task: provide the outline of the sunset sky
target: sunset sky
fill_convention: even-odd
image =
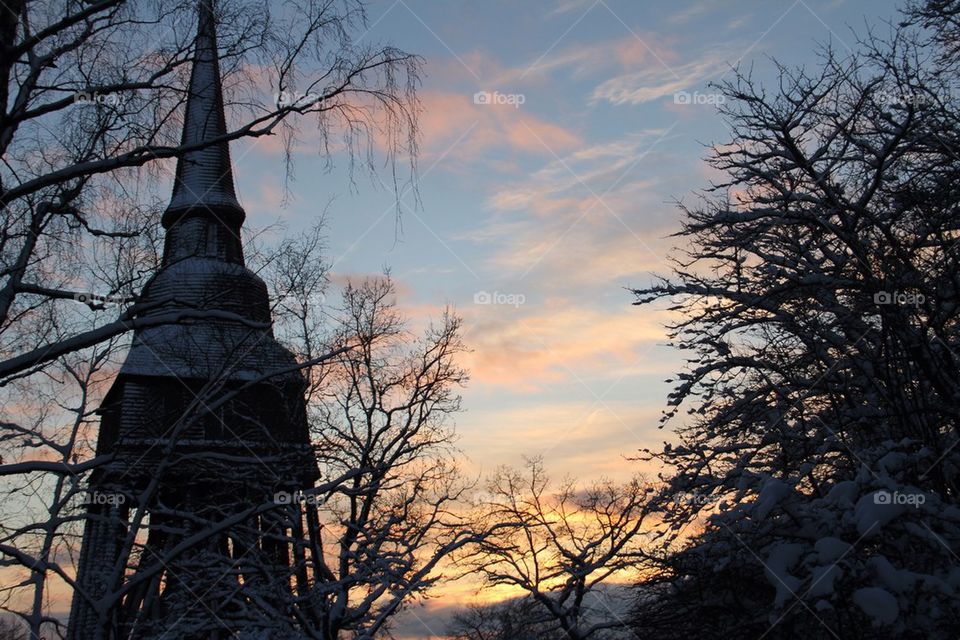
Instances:
[[[281,208],[283,160],[272,146],[247,142],[233,146],[238,188],[252,228],[281,220],[290,234],[309,225],[329,198],[329,244],[335,282],[390,268],[399,286],[399,304],[418,320],[451,305],[465,318],[465,341],[474,351],[464,363],[473,374],[456,425],[469,470],[479,475],[503,463],[520,465],[522,455],[541,454],[554,475],[625,477],[639,469],[623,457],[670,436],[656,427],[670,385],[663,381],[681,365],[680,355],[666,346],[664,306],[636,308],[626,287],[648,284],[652,273],[666,274],[679,218],[674,199],[688,199],[716,177],[703,161],[708,144],[728,141],[726,125],[716,112],[711,83],[730,77],[730,65],[752,66],[757,80],[774,81],[772,58],[789,65],[813,65],[818,41],[844,52],[869,25],[879,29],[897,18],[897,3],[887,0],[785,0],[670,2],[611,0],[551,0],[472,2],[437,0],[375,0],[369,4],[370,29],[363,39],[386,41],[425,58],[419,202],[408,192],[398,220],[390,187],[375,188],[360,174],[354,194],[342,169],[326,172],[308,130],[297,153],[291,203]],[[476,92],[496,93],[495,104],[475,104]],[[677,91],[690,96],[690,104],[678,104]]]

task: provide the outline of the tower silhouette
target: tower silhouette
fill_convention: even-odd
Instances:
[[[171,201],[161,220],[166,233],[162,266],[144,289],[138,302],[142,317],[163,313],[174,321],[137,330],[123,366],[102,405],[97,454],[108,461],[92,472],[77,579],[68,629],[69,640],[128,638],[300,638],[309,592],[310,533],[318,526],[315,506],[298,502],[275,506],[274,495],[313,486],[319,475],[308,434],[304,398],[305,383],[294,356],[274,339],[266,285],[245,266],[240,233],[245,214],[235,195],[224,112],[213,0],[199,0],[195,49],[181,142],[189,151],[179,158]]]

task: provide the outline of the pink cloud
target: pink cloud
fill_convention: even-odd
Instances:
[[[541,404],[503,409],[478,409],[457,422],[463,448],[470,452],[468,471],[478,476],[500,465],[522,466],[522,456],[542,455],[551,474],[557,477],[589,468],[595,472],[590,477],[629,478],[635,474],[655,471],[655,465],[626,460],[643,447],[657,447],[664,435],[657,429],[662,410],[659,406],[642,407],[626,402],[598,402],[587,394],[585,399],[559,403]],[[523,444],[518,446],[516,433],[523,433]]]
[[[644,34],[642,38],[630,36],[614,42],[613,47],[616,58],[624,69],[629,69],[641,64],[649,62],[659,64],[676,60],[678,57],[673,48],[662,42],[660,37],[654,34]]]
[[[575,380],[580,376],[601,372],[607,375],[635,373],[643,368],[645,355],[654,345],[667,341],[663,324],[667,318],[666,314],[646,311],[642,315],[627,305],[628,297],[625,291],[624,312],[617,314],[583,305],[575,306],[568,300],[555,299],[533,310],[502,305],[476,305],[463,310],[468,330],[466,341],[473,351],[465,360],[475,385],[510,388],[515,391],[538,392],[556,382]]]
[[[438,91],[426,91],[421,96],[423,110],[420,120],[422,135],[421,144],[425,162],[446,153],[462,159],[476,159],[480,153],[493,149],[503,149],[541,155],[549,155],[551,151],[543,146],[541,140],[550,140],[552,147],[561,150],[568,150],[583,144],[580,135],[525,112],[523,104],[519,108],[506,104],[474,104],[473,94]]]

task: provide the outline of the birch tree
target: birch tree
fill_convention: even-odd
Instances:
[[[190,150],[181,145],[182,110],[194,48],[197,2],[82,1],[7,2],[0,13],[0,92],[0,207],[0,487],[4,496],[0,513],[0,606],[25,620],[33,638],[56,633],[71,589],[84,480],[102,462],[93,458],[99,403],[121,360],[132,329],[150,324],[179,322],[192,317],[189,310],[146,318],[136,296],[158,266],[160,243],[159,221],[172,162]],[[389,163],[415,158],[417,57],[390,47],[353,41],[367,19],[360,3],[293,2],[276,11],[264,3],[218,2],[220,54],[229,106],[229,130],[222,141],[274,137],[287,150],[304,124],[313,123],[318,151],[332,157],[332,143],[341,140],[354,166],[373,168],[375,149],[384,149]],[[321,363],[327,355],[319,353],[303,367]],[[268,505],[251,505],[251,509],[277,509]]]

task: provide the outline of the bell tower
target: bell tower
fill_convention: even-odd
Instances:
[[[129,638],[297,638],[305,620],[293,615],[291,602],[307,599],[307,559],[310,555],[309,532],[317,526],[316,506],[305,504],[272,505],[275,492],[293,493],[314,485],[319,475],[307,429],[303,379],[294,356],[275,340],[266,286],[244,263],[240,231],[246,215],[235,194],[222,95],[213,0],[199,0],[195,50],[181,141],[187,151],[179,158],[171,201],[161,220],[166,233],[162,267],[146,285],[139,300],[140,318],[160,313],[172,321],[136,330],[128,355],[102,406],[97,455],[109,460],[91,474],[77,581],[68,629],[69,640]]]

